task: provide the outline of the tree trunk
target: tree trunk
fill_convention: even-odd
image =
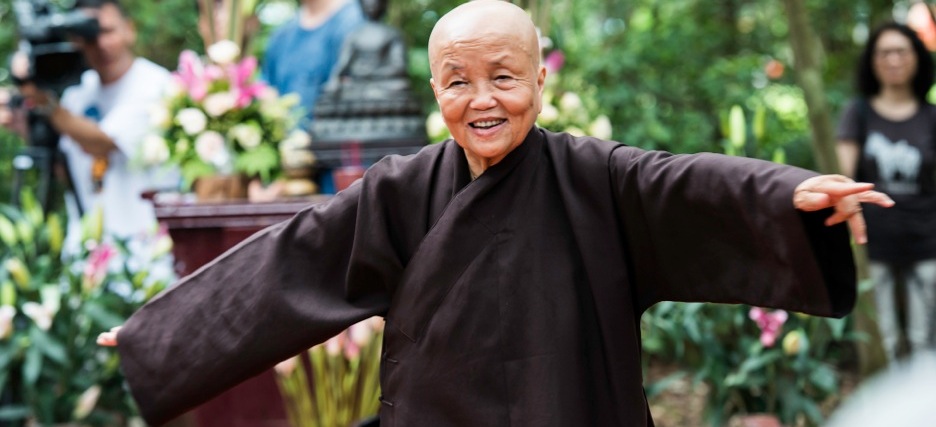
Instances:
[[[835,151],[835,141],[830,109],[825,97],[825,93],[821,70],[822,65],[821,42],[814,32],[809,20],[804,0],[783,0],[789,25],[789,37],[794,55],[796,78],[798,84],[804,92],[812,134],[813,149],[818,169],[824,173],[839,173],[839,167]],[[875,371],[886,364],[876,323],[871,316],[873,312],[873,292],[859,294],[858,306],[854,312],[857,329],[865,333],[871,339],[858,343],[858,353],[861,372],[866,375]],[[855,248],[855,258],[858,269],[859,280],[864,280],[867,276],[867,258],[864,248]]]

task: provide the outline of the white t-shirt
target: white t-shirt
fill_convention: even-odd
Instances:
[[[102,86],[97,73],[91,69],[83,73],[80,84],[69,88],[63,94],[61,105],[72,113],[96,121],[104,132],[113,139],[118,148],[109,155],[109,164],[103,180],[103,187],[100,193],[94,193],[91,172],[93,160],[71,137],[63,136],[60,141],[60,150],[65,154],[76,196],[85,214],[90,213],[99,207],[103,208],[105,233],[122,238],[129,238],[154,229],[156,222],[152,203],[139,197],[143,191],[154,189],[178,188],[179,176],[177,171],[165,168],[145,168],[133,161],[144,136],[150,128],[149,116],[152,106],[161,100],[170,77],[168,70],[148,60],[138,57],[125,75],[115,82]],[[80,237],[79,215],[73,199],[69,206],[69,240]]]

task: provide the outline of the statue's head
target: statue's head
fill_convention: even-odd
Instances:
[[[360,0],[360,4],[363,12],[370,20],[376,21],[381,19],[385,14],[387,7],[387,0]]]

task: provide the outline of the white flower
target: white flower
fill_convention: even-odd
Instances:
[[[203,131],[207,124],[207,118],[203,112],[196,108],[186,108],[181,110],[176,114],[175,119],[188,135],[195,135]]]
[[[280,362],[274,366],[274,369],[277,374],[283,377],[289,377],[296,368],[299,357],[295,356]]]
[[[448,129],[441,112],[435,111],[428,116],[426,123],[427,132],[431,138],[440,140],[444,138],[448,135]]]
[[[207,95],[204,99],[203,103],[205,111],[212,117],[218,117],[232,109],[236,106],[237,99],[236,95],[230,92],[221,92]]]
[[[581,129],[577,127],[573,126],[572,126],[565,128],[564,132],[577,137],[585,136],[585,132]]]
[[[606,140],[611,138],[612,132],[612,126],[609,118],[605,115],[600,115],[590,124],[589,129],[589,134],[595,137]]]
[[[188,94],[184,84],[177,78],[172,78],[166,85],[165,90],[165,96],[170,99],[174,99],[182,96]]]
[[[16,311],[15,307],[9,305],[0,306],[0,339],[6,339],[12,334],[13,330],[13,318],[15,317]]]
[[[96,405],[101,394],[102,389],[100,385],[93,385],[83,392],[79,397],[73,412],[73,419],[78,420],[85,418],[89,415]]]
[[[170,113],[166,106],[161,104],[157,104],[152,106],[149,110],[149,119],[150,125],[162,129],[167,128],[171,123]]]
[[[24,303],[22,307],[24,314],[35,322],[38,327],[44,331],[48,331],[51,326],[53,318],[55,313],[45,306],[35,302],[30,301]]]
[[[293,150],[305,148],[309,147],[311,144],[311,138],[307,131],[297,129],[290,133],[285,140],[281,141],[280,146],[280,150],[283,152],[287,152]]]
[[[240,54],[240,49],[236,42],[229,40],[222,40],[213,44],[207,48],[207,55],[215,64],[224,65],[230,64],[236,61]]]
[[[195,141],[195,150],[199,157],[205,162],[213,165],[218,168],[223,168],[228,165],[230,157],[223,136],[219,133],[215,131],[206,131],[197,137]]]
[[[360,347],[367,345],[371,340],[373,335],[373,331],[369,322],[365,320],[352,325],[349,329],[349,339],[355,344]]]
[[[141,147],[142,159],[145,164],[150,165],[158,165],[164,163],[169,159],[170,153],[168,145],[165,139],[157,135],[150,134],[145,137]]]
[[[262,130],[255,124],[252,123],[248,124],[238,124],[234,126],[229,130],[228,135],[229,138],[234,140],[242,146],[245,150],[249,150],[258,147],[262,140]]]
[[[260,92],[257,97],[260,101],[275,101],[279,99],[279,95],[276,88],[269,86],[265,86]]]
[[[561,98],[560,97],[559,106],[562,112],[567,113],[576,111],[582,107],[582,102],[580,97],[576,93],[572,92],[565,92]]]
[[[560,118],[560,114],[557,108],[550,104],[544,104],[541,111],[539,115],[540,122],[546,125],[553,123]]]
[[[344,333],[342,333],[331,338],[324,343],[326,354],[333,357],[339,355],[344,345],[345,338]]]

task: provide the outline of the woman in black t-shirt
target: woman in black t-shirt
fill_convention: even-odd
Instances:
[[[839,124],[837,151],[843,173],[859,181],[875,183],[877,190],[888,193],[897,204],[886,210],[867,205],[865,212],[868,230],[869,271],[874,284],[881,331],[886,352],[892,361],[896,357],[900,337],[895,288],[898,282],[903,282],[907,320],[906,336],[913,352],[934,346],[936,315],[936,107],[926,101],[926,96],[933,83],[934,64],[931,56],[913,30],[901,24],[889,23],[877,29],[871,36],[861,56],[857,76],[858,89],[861,96],[846,109]]]

